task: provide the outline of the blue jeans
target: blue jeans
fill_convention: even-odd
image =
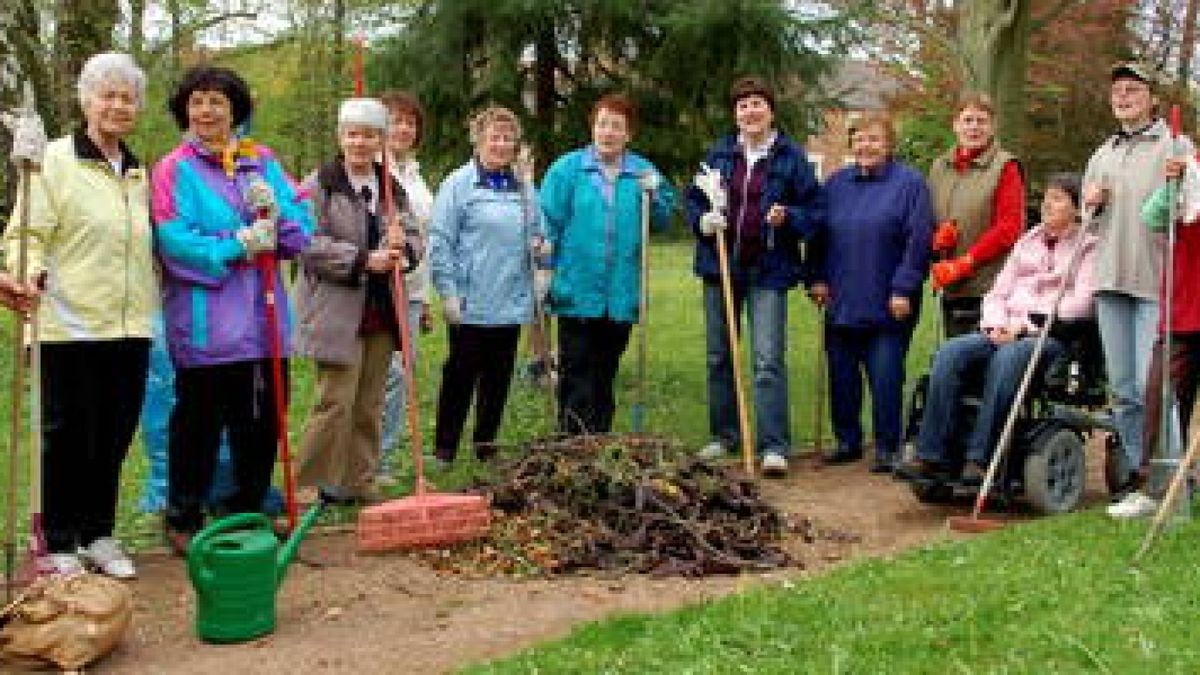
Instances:
[[[1117,292],[1106,291],[1096,294],[1097,313],[1104,354],[1106,373],[1113,400],[1113,420],[1130,469],[1138,467],[1142,461],[1145,418],[1144,402],[1151,356],[1156,337],[1159,317],[1159,304],[1155,301],[1147,300]]]
[[[761,454],[769,453],[787,456],[791,449],[785,333],[787,314],[786,291],[754,287],[754,274],[748,274],[744,283],[735,283],[733,289],[735,315],[740,318],[745,311],[752,349],[753,403],[757,451]],[[706,335],[709,427],[711,436],[729,448],[738,448],[741,443],[732,368],[732,361],[720,284],[704,282],[704,299]]]
[[[863,448],[863,432],[860,418],[863,400],[862,370],[865,370],[872,397],[872,424],[874,432],[876,458],[897,458],[901,438],[902,396],[905,373],[905,359],[912,333],[912,323],[904,325],[869,328],[856,328],[825,325],[825,342],[830,383],[832,425],[840,449],[859,449]]]
[[[396,351],[391,360],[385,386],[385,395],[382,425],[380,470],[386,470],[393,465],[398,447],[401,433],[405,429],[404,412],[407,392],[400,352]],[[409,329],[418,326],[423,305],[422,301],[409,299]],[[417,341],[413,338],[412,342],[414,365],[417,355]]]
[[[954,459],[950,446],[956,438],[964,382],[982,371],[984,375],[980,406],[974,425],[966,439],[964,459],[982,465],[987,463],[1015,398],[1016,393],[1036,343],[1036,337],[1023,338],[998,347],[979,331],[958,336],[945,342],[934,357],[925,398],[925,404],[917,441],[917,457],[927,461],[945,463]],[[1043,367],[1062,354],[1063,348],[1055,339],[1048,338],[1038,364]]]

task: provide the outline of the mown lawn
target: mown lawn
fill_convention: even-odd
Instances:
[[[578,628],[568,639],[466,671],[471,673],[1199,673],[1200,648],[1191,625],[1200,609],[1200,567],[1195,564],[1195,545],[1200,525],[1193,521],[1169,533],[1137,570],[1128,565],[1146,523],[1113,523],[1098,511],[1032,522],[973,539],[946,541],[887,560],[867,560],[812,579],[798,579],[661,616],[627,616]]]

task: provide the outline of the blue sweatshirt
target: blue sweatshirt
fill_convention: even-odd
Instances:
[[[935,218],[928,189],[921,174],[897,161],[888,161],[875,172],[864,175],[856,165],[847,166],[833,174],[825,185],[826,219],[808,252],[812,283],[828,283],[831,292],[826,318],[832,325],[851,327],[878,327],[896,323],[887,308],[892,295],[909,297],[915,310],[910,321],[914,322],[923,284],[929,265],[931,239]]]

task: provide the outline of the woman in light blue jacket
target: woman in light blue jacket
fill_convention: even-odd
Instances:
[[[473,118],[469,129],[475,150],[473,159],[450,174],[441,184],[435,198],[431,225],[429,262],[433,284],[442,299],[444,317],[448,326],[449,353],[443,368],[435,432],[435,455],[443,467],[454,460],[472,396],[477,400],[473,441],[476,456],[484,460],[494,452],[494,441],[502,418],[522,324],[531,323],[534,311],[532,248],[540,247],[543,240],[536,192],[512,171],[521,132],[518,117],[508,108],[488,107]]]
[[[558,316],[561,375],[559,386],[559,429],[568,434],[610,432],[615,405],[613,384],[634,323],[639,320],[640,275],[642,246],[641,209],[643,191],[651,192],[652,223],[665,228],[677,195],[648,160],[626,149],[636,125],[636,109],[628,98],[612,93],[600,99],[591,110],[592,145],[565,154],[552,164],[545,176],[540,193],[547,234],[556,258],[550,293],[551,310]]]

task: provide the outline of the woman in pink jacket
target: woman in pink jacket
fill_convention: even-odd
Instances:
[[[1042,223],[1025,234],[1015,246],[993,286],[983,300],[980,330],[947,340],[934,357],[917,444],[916,457],[898,468],[898,474],[908,477],[944,476],[954,463],[948,452],[951,440],[968,431],[961,479],[968,484],[981,480],[1001,425],[1015,399],[1015,394],[1036,342],[1037,327],[1031,316],[1048,313],[1065,276],[1069,285],[1057,310],[1060,320],[1083,319],[1094,313],[1093,297],[1096,287],[1093,271],[1097,237],[1081,230],[1079,212],[1079,177],[1074,174],[1057,174],[1049,177],[1041,207]],[[973,428],[965,430],[956,429],[963,382],[985,372],[981,403]],[[1072,276],[1067,274],[1071,258],[1079,236],[1087,237],[1081,260]],[[1049,363],[1064,349],[1053,337],[1048,339],[1040,362]]]

